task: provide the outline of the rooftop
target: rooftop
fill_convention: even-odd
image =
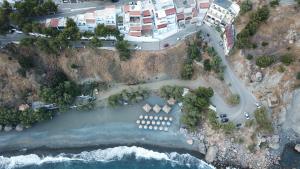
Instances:
[[[214,0],[214,3],[226,9],[228,9],[232,4],[232,2],[228,0]]]

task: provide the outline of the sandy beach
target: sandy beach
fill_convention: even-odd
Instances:
[[[114,144],[118,145],[125,144],[145,144],[188,149],[191,150],[197,150],[197,144],[189,145],[186,141],[187,139],[184,134],[179,133],[179,118],[181,113],[178,105],[173,106],[172,110],[168,116],[172,116],[174,120],[168,132],[160,131],[154,131],[139,129],[135,122],[141,114],[144,114],[142,107],[145,103],[164,105],[166,101],[156,96],[151,96],[150,98],[138,104],[119,107],[115,108],[105,107],[97,107],[91,111],[69,111],[56,116],[53,120],[36,125],[22,132],[18,132],[0,133],[0,152],[12,150],[28,149],[32,149],[40,147],[55,148],[68,148],[93,146],[102,145],[109,145]],[[162,116],[167,114],[160,112]]]

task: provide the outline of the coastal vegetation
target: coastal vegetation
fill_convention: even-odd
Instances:
[[[177,100],[181,101],[183,97],[182,94],[184,89],[182,88],[184,87],[176,86],[172,86],[166,85],[168,86],[164,86],[160,88],[160,93],[159,91],[160,96],[166,99],[175,98],[173,99]]]
[[[190,80],[192,78],[194,71],[193,62],[195,61],[193,60],[200,61],[202,60],[201,52],[199,47],[196,42],[196,41],[193,42],[188,44],[187,51],[187,57],[184,63],[183,67],[181,71],[181,75],[182,79],[186,80]]]
[[[269,10],[268,6],[263,6],[253,13],[251,14],[250,19],[250,20],[243,30],[239,33],[237,35],[237,47],[241,49],[246,48],[252,48],[254,45],[251,43],[250,38],[254,35],[255,35],[260,25],[268,19],[270,14],[270,10]]]
[[[288,53],[280,56],[280,60],[283,64],[287,66],[293,63],[295,59],[295,57],[291,54]]]
[[[209,104],[209,100],[214,94],[214,92],[212,88],[210,88],[200,87],[192,91],[185,96],[184,95],[183,102],[183,109],[184,113],[181,118],[181,122],[190,130],[196,130],[198,123],[204,120],[205,112],[207,112]]]
[[[23,111],[21,111],[11,108],[1,107],[0,110],[0,125],[4,126],[5,125],[10,125],[15,126],[19,124],[21,124],[24,126],[29,127],[36,123],[47,120],[51,119],[53,117],[54,113],[53,111],[47,110],[42,108],[34,111],[33,109],[29,108]]]
[[[256,121],[258,126],[257,125],[257,130],[260,132],[270,133],[273,132],[273,129],[271,121],[268,116],[267,111],[268,110],[264,107],[260,108],[259,108],[254,112],[255,118]]]
[[[144,100],[145,99],[149,97],[149,91],[143,88],[139,87],[140,88],[128,90],[124,90],[120,93],[109,96],[108,100],[108,104],[113,107],[120,105],[124,105],[128,104],[137,103]]]
[[[260,67],[265,68],[273,64],[274,62],[275,64],[276,58],[275,60],[274,56],[269,56],[263,55],[265,56],[261,56],[257,58],[256,59],[256,65]]]

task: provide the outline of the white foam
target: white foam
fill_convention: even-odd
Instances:
[[[175,152],[169,153],[163,153],[157,152],[140,147],[132,146],[133,147],[122,146],[117,147],[104,149],[100,149],[92,151],[85,151],[78,154],[60,154],[56,156],[51,156],[41,157],[35,154],[23,155],[10,157],[6,157],[0,156],[0,168],[7,169],[11,169],[31,165],[40,165],[44,163],[53,163],[71,161],[86,161],[84,162],[97,161],[106,162],[120,160],[128,155],[134,155],[136,159],[147,159],[164,160],[169,161],[176,164],[185,165],[190,165],[192,164],[197,166],[200,168],[206,167],[215,168],[198,159],[188,154],[179,154]]]

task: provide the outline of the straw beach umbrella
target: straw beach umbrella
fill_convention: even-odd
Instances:
[[[174,119],[171,117],[169,117],[169,121],[172,121]]]
[[[144,127],[141,125],[139,125],[140,130],[142,128]]]
[[[167,121],[168,119],[168,117],[164,117],[164,120]]]
[[[152,120],[153,118],[153,116],[149,116],[149,119]]]
[[[164,131],[168,131],[168,127],[164,127]]]
[[[154,105],[153,110],[157,113],[159,113],[161,111],[161,107],[159,105],[155,104],[155,107]]]
[[[141,116],[140,114],[139,119],[143,119],[144,118],[142,114]]]
[[[169,105],[164,105],[162,109],[164,112],[168,114],[171,110],[171,107],[167,106]]]
[[[176,104],[176,100],[174,98],[170,98],[167,102],[169,105],[173,105]]]
[[[162,115],[161,117],[160,115],[159,120],[161,120],[162,122],[163,118]]]
[[[154,120],[158,120],[158,116],[154,116]]]
[[[145,114],[144,119],[146,119],[147,121],[148,117],[147,114],[146,116]]]
[[[151,110],[152,109],[150,105],[148,103],[144,105],[143,108],[145,112],[149,113]]]
[[[153,128],[153,126],[150,125],[149,128],[151,131]]]
[[[153,129],[156,130],[159,128],[156,126],[155,125]]]
[[[168,121],[167,124],[169,126],[172,124]]]
[[[137,120],[136,123],[139,124],[140,124],[140,120]]]
[[[144,119],[143,121],[142,119],[141,124],[145,124],[146,123]]]
[[[146,122],[147,126],[148,125],[152,123],[149,121]]]

